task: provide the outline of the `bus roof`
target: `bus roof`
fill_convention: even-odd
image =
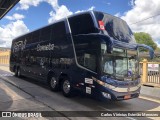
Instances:
[[[55,21],[54,22],[42,27],[36,29],[23,34],[14,38],[13,41],[16,40],[16,39],[28,34],[32,33],[38,30],[49,26],[59,22],[64,21],[69,18],[72,17],[80,15],[89,13],[90,14],[94,14],[94,16],[96,12],[99,13],[101,13],[109,15],[115,17],[117,19],[119,19],[125,22],[124,20],[116,16],[114,16],[110,14],[104,12],[92,10],[90,10],[86,11],[80,12],[67,16],[66,17],[59,20]]]

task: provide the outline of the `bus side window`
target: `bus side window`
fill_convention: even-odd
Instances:
[[[41,28],[40,36],[40,40],[38,41],[49,41],[51,38],[51,26],[50,26],[43,28],[42,30]]]
[[[25,40],[26,40],[28,45],[31,44],[32,44],[32,34],[29,34],[25,36]]]
[[[55,24],[52,26],[52,37],[51,38],[56,42],[59,43],[59,42],[64,42],[62,40],[65,40],[66,38],[65,37],[67,37],[65,36],[66,34],[65,22],[63,21],[62,22],[59,22]],[[61,40],[61,41],[60,41]]]
[[[96,71],[96,58],[94,54],[84,53],[85,54],[79,53],[81,54],[77,54],[77,59],[79,64],[93,71]]]
[[[95,55],[85,53],[84,56],[84,66],[94,71],[96,71],[96,59]]]
[[[32,35],[32,43],[35,43],[39,41],[40,34],[40,30],[33,32]]]

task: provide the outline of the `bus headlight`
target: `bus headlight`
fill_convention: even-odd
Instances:
[[[112,89],[117,88],[115,86],[105,83],[105,87],[110,88],[108,89]]]
[[[105,92],[102,92],[102,95],[106,98],[111,99],[111,95]]]
[[[101,85],[107,88],[112,89],[117,88],[114,86],[109,84],[102,81],[96,79],[96,82]],[[94,79],[92,78],[94,81],[95,79],[94,77]]]
[[[105,86],[105,82],[98,80],[97,79],[97,83],[103,86]]]

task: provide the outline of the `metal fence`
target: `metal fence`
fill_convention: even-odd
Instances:
[[[141,77],[142,79],[142,83],[151,83],[156,84],[160,86],[160,62],[148,62],[147,60],[143,60],[143,61],[139,63]]]
[[[160,84],[160,63],[156,62],[148,62],[148,75],[147,82],[149,83],[153,83]]]

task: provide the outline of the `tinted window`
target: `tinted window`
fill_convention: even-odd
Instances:
[[[39,30],[32,33],[32,43],[40,42],[39,41],[40,31]]]
[[[49,27],[46,27],[42,29],[41,28],[40,41],[45,41],[50,40],[51,36],[51,26],[47,26]]]
[[[94,33],[96,32],[96,28],[94,26],[93,20],[90,14],[84,14],[80,15],[74,16],[70,18],[69,17],[69,21],[71,29],[73,35],[82,34]]]
[[[53,24],[52,29],[52,38],[53,40],[57,40],[64,39],[66,34],[66,30],[64,21],[62,22],[60,22]]]
[[[27,34],[25,38],[26,38],[27,44],[31,44],[32,42],[32,34]]]
[[[77,36],[79,37],[73,37],[74,39],[75,48],[77,57],[77,60],[79,64],[93,71],[96,71],[97,55],[98,44],[96,38],[87,36],[88,37],[81,37]]]

